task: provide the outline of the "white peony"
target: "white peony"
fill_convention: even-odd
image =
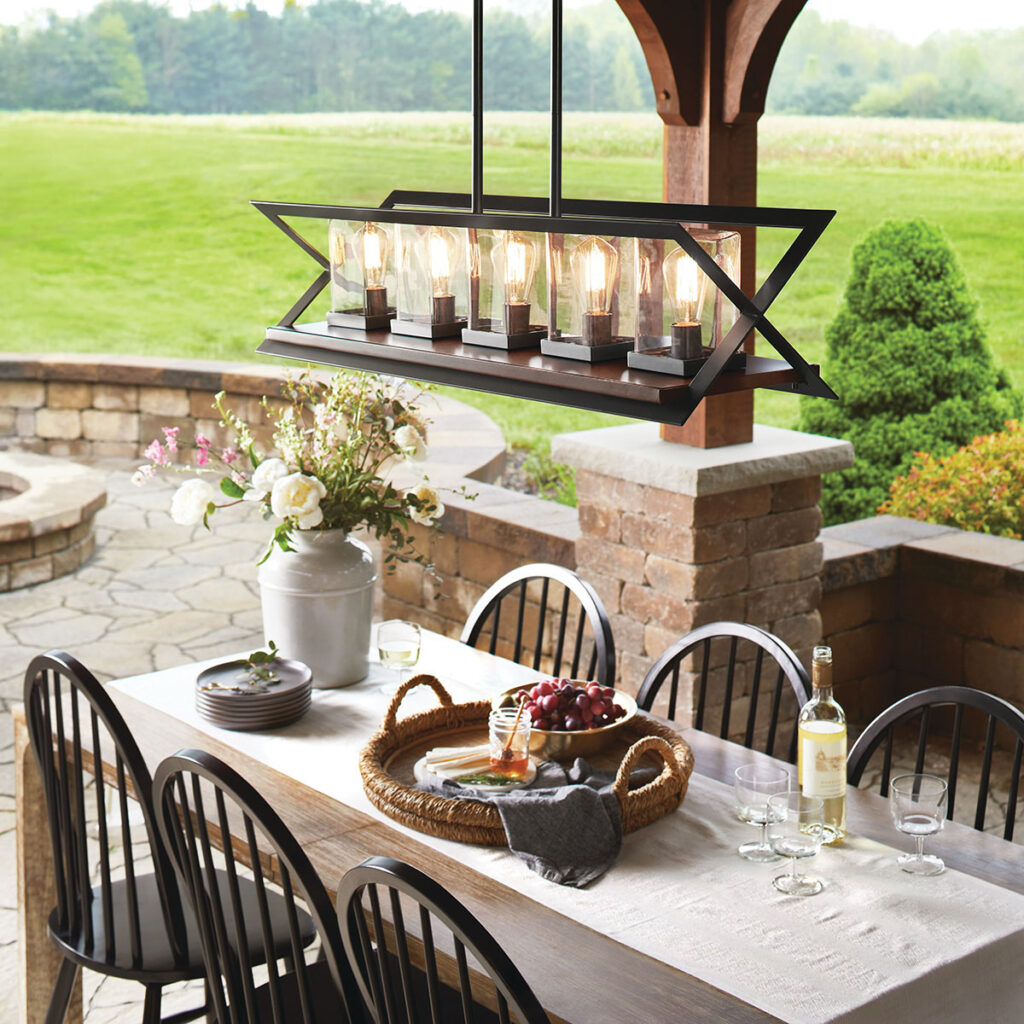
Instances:
[[[323,520],[323,514],[319,506],[320,501],[326,496],[326,489],[322,482],[316,478],[296,472],[279,478],[274,482],[271,492],[271,508],[274,514],[282,519],[295,518],[300,529],[310,529],[320,524]]]
[[[172,498],[170,513],[172,520],[179,525],[193,525],[203,520],[209,503],[215,500],[217,493],[211,484],[199,478],[194,478],[185,482],[177,489]]]
[[[276,481],[288,475],[289,471],[288,467],[284,461],[278,458],[271,458],[263,461],[256,467],[251,480],[251,489],[246,491],[244,496],[246,500],[255,501],[261,500],[268,493],[272,490]]]
[[[422,508],[409,507],[409,517],[415,522],[425,525],[430,525],[444,514],[445,508],[436,489],[425,483],[421,484],[407,493],[407,497],[415,497],[421,504]]]
[[[394,436],[395,442],[409,461],[419,462],[425,460],[427,456],[426,442],[422,435],[414,426],[407,424],[398,428]]]

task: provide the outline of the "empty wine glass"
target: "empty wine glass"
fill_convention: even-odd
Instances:
[[[824,886],[820,878],[808,875],[797,875],[796,860],[814,856],[821,847],[824,831],[824,802],[822,798],[803,796],[799,791],[773,795],[768,799],[768,837],[772,849],[781,856],[790,858],[791,872],[773,878],[773,886],[779,891],[789,895],[808,896],[820,892]]]
[[[916,842],[916,853],[899,855],[897,862],[903,871],[921,875],[933,875],[941,873],[945,868],[944,862],[937,856],[923,854],[923,846],[925,837],[936,833],[942,829],[946,813],[947,783],[941,778],[926,774],[907,774],[891,779],[889,795],[891,815],[895,826],[898,830],[914,837]]]
[[[768,814],[767,810],[769,797],[776,794],[789,792],[790,778],[788,770],[777,765],[752,763],[738,767],[734,774],[734,791],[736,812],[741,821],[760,826],[761,832],[759,839],[743,843],[738,847],[737,852],[746,859],[757,862],[770,862],[778,859],[778,855],[772,849],[767,838]]]
[[[397,681],[381,686],[381,693],[393,696],[405,680],[407,671],[417,663],[420,654],[421,632],[419,625],[408,621],[395,619],[380,623],[377,629],[377,644],[379,659],[382,665],[397,672]]]

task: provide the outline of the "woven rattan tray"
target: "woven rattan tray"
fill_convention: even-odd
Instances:
[[[454,800],[414,789],[413,765],[430,747],[486,741],[489,700],[456,705],[436,677],[420,674],[405,682],[394,696],[380,728],[360,754],[360,770],[365,791],[376,808],[403,825],[437,837],[494,846],[506,846],[506,836],[497,810],[487,803],[470,800]],[[595,768],[617,771],[614,787],[619,802],[624,833],[636,830],[674,810],[683,800],[693,768],[692,750],[676,732],[640,712],[621,729],[616,747],[590,759]],[[442,706],[396,719],[404,695],[417,686],[430,686]],[[659,776],[634,791],[627,789],[631,770],[646,761],[662,768]]]

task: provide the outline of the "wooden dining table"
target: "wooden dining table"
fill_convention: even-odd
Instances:
[[[732,990],[727,978],[713,984],[648,951],[644,942],[628,941],[596,916],[605,879],[596,883],[587,899],[587,914],[576,914],[572,902],[578,893],[531,876],[509,853],[431,839],[396,824],[370,805],[362,791],[352,751],[362,745],[382,719],[390,698],[381,689],[394,674],[372,662],[369,677],[352,687],[315,693],[312,709],[300,723],[263,733],[231,733],[200,720],[192,707],[192,690],[203,663],[112,682],[108,688],[152,770],[162,758],[182,748],[202,748],[228,761],[264,795],[293,832],[331,893],[344,872],[371,855],[385,855],[409,862],[440,881],[484,923],[522,971],[555,1024],[604,1024],[698,1022],[749,1022],[784,1020]],[[21,712],[15,712],[22,1021],[42,1021],[58,961],[45,933],[45,920],[54,902],[46,814]],[[472,700],[537,679],[535,672],[426,631],[418,670],[436,675],[456,700]],[[993,885],[1010,902],[1024,895],[1024,849],[997,837],[949,823],[943,837],[941,853],[952,872]],[[682,729],[695,754],[694,784],[721,797],[721,815],[736,824],[726,792],[737,766],[768,758],[706,733]],[[886,802],[876,795],[851,788],[847,791],[850,834],[887,844],[896,839]],[[680,879],[657,823],[624,838],[624,851],[656,850],[666,860],[650,876],[651,889]],[[406,714],[433,706],[433,695],[419,689],[407,698]],[[732,848],[711,852],[741,864]],[[700,944],[702,934],[690,934],[685,941]],[[613,887],[618,865],[605,876]]]

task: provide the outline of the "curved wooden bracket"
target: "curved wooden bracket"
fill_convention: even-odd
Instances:
[[[758,118],[764,111],[767,88],[782,45],[788,32],[806,4],[806,0],[731,0],[726,17],[726,34],[722,102],[722,121],[730,124],[751,116]]]
[[[703,0],[618,0],[619,5],[639,39],[651,76],[656,98],[657,112],[665,123],[671,125],[698,125],[701,121],[703,76],[704,72],[703,43]]]
[[[784,39],[807,0],[730,0],[724,13],[725,25],[724,54],[711,53],[705,48],[707,16],[716,21],[724,14],[710,6],[720,0],[617,0],[640,42],[652,78],[658,113],[666,125],[699,126],[707,109],[720,109],[704,95],[705,88],[718,90],[722,122],[729,124],[763,113],[768,84]]]

